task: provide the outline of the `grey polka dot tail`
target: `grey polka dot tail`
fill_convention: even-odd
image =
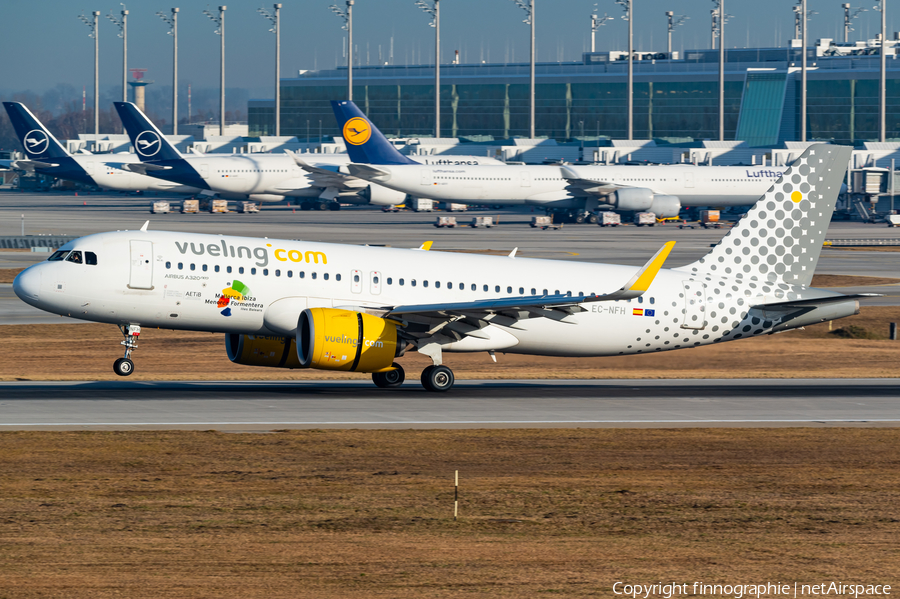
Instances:
[[[809,147],[712,251],[700,260],[679,269],[697,276],[706,274],[738,280],[806,287],[810,285],[852,151],[851,147],[817,144]]]

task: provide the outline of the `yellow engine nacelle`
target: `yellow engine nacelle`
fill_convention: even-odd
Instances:
[[[397,352],[397,328],[394,322],[360,312],[327,308],[310,308],[301,312],[296,337],[297,353],[301,367],[322,369],[373,373],[393,370],[392,364]]]
[[[232,362],[244,365],[291,368],[301,368],[297,355],[295,339],[277,336],[227,334],[226,339],[226,349],[228,357]]]

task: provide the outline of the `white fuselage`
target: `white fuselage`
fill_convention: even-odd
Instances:
[[[90,235],[61,247],[96,254],[96,265],[52,260],[28,268],[15,282],[16,293],[27,302],[49,312],[97,322],[225,333],[293,335],[300,311],[308,307],[361,308],[458,302],[546,294],[598,295],[619,288],[636,272],[634,267],[531,259],[172,232],[130,231]],[[582,304],[586,310],[559,322],[548,318],[525,318],[508,327],[490,323],[479,338],[470,337],[442,346],[447,351],[501,350],[512,353],[570,356],[594,356],[645,353],[713,343],[730,331],[746,326],[744,337],[771,332],[773,324],[751,310],[751,305],[801,296],[801,288],[768,286],[726,279],[673,269],[660,271],[646,293],[637,299]],[[225,291],[235,285],[247,288],[242,301],[225,301]],[[697,299],[685,289],[705,286],[711,297]]]
[[[252,153],[250,154],[184,156],[184,160],[196,170],[212,191],[226,197],[233,196],[236,200],[246,196],[319,197],[322,191],[335,182],[322,183],[315,174],[302,170],[290,155],[285,153]],[[347,154],[301,154],[303,159],[316,166],[340,167],[351,163]],[[492,158],[464,156],[443,157],[424,156],[411,156],[416,161],[448,161],[452,164],[503,164]],[[357,193],[371,183],[349,176],[346,171],[334,173],[345,177],[337,192]],[[166,171],[155,171],[154,176],[166,178]],[[267,201],[280,201],[273,197]]]
[[[139,158],[134,154],[120,153],[122,154],[76,154],[71,156],[85,171],[100,189],[119,191],[147,191],[192,194],[200,192],[199,188],[184,185],[177,183],[123,170],[121,165],[139,163]],[[45,161],[52,162],[52,158]]]
[[[419,197],[466,203],[519,204],[551,206],[555,203],[565,206],[566,201],[575,198],[598,197],[602,192],[593,191],[589,193],[574,188],[557,165],[489,167],[421,167],[409,165],[377,165],[378,169],[390,174],[370,179],[395,190]],[[569,166],[581,179],[611,185],[610,193],[617,188],[647,188],[655,194],[678,197],[683,207],[710,206],[743,206],[753,204],[782,175],[783,167],[740,167],[677,165],[643,166]]]

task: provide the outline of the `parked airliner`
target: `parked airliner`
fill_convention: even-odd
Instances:
[[[275,154],[255,153],[251,154],[184,156],[170,144],[158,129],[133,103],[115,102],[115,106],[142,163],[128,166],[131,170],[170,181],[196,186],[227,199],[273,202],[283,201],[285,197],[305,198],[302,208],[339,209],[339,202],[351,204],[371,204],[383,206],[399,204],[405,200],[406,194],[351,176],[345,167],[351,160],[346,154],[303,154],[294,156],[286,153]],[[440,164],[503,164],[494,158],[469,156],[435,157],[417,157],[420,163],[434,161]],[[298,164],[303,164],[303,171]]]
[[[113,364],[115,373],[128,376],[135,368],[131,356],[143,327],[224,332],[227,357],[239,364],[371,373],[378,387],[392,387],[403,383],[406,373],[397,360],[414,350],[433,360],[420,377],[425,389],[444,392],[453,386],[454,374],[442,361],[446,352],[497,352],[578,357],[638,354],[701,346],[777,332],[858,313],[860,296],[809,288],[852,148],[820,144],[809,147],[716,247],[696,262],[670,269],[661,268],[675,242],[669,242],[640,269],[624,266],[517,258],[515,249],[506,257],[297,241],[154,231],[146,224],[139,230],[95,234],[69,242],[47,260],[23,271],[14,281],[14,292],[25,302],[52,313],[120,326],[126,353]]]
[[[199,188],[149,177],[126,170],[125,165],[139,162],[138,157],[132,154],[70,154],[60,143],[23,104],[16,102],[3,102],[4,106],[26,153],[27,160],[17,160],[10,163],[11,168],[48,175],[89,185],[95,185],[103,189],[121,191],[154,191],[191,194],[200,192]]]
[[[332,106],[353,164],[348,167],[350,174],[416,197],[470,204],[526,205],[571,212],[582,222],[587,215],[599,209],[654,212],[658,217],[676,217],[682,207],[714,206],[719,207],[750,205],[783,174],[784,167],[742,167],[679,165],[639,166],[617,165],[610,166],[528,165],[498,167],[440,166],[423,166],[414,163],[397,151],[352,101],[333,101]]]

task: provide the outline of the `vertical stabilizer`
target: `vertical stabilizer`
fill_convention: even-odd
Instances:
[[[419,164],[400,154],[397,150],[358,108],[352,101],[331,101],[332,107],[344,140],[348,154],[352,162],[357,163],[377,165],[384,165]]]
[[[23,104],[18,102],[3,102],[12,124],[28,158],[34,160],[69,157],[69,154],[61,144]]]
[[[800,286],[809,286],[811,282],[852,151],[851,147],[817,144],[809,147],[741,220],[728,233],[714,249],[698,261],[677,269],[740,279],[785,283]]]
[[[165,137],[151,121],[139,110],[135,104],[128,102],[114,102],[115,107],[128,134],[137,155],[142,162],[148,161],[177,160],[182,158],[181,154]]]

